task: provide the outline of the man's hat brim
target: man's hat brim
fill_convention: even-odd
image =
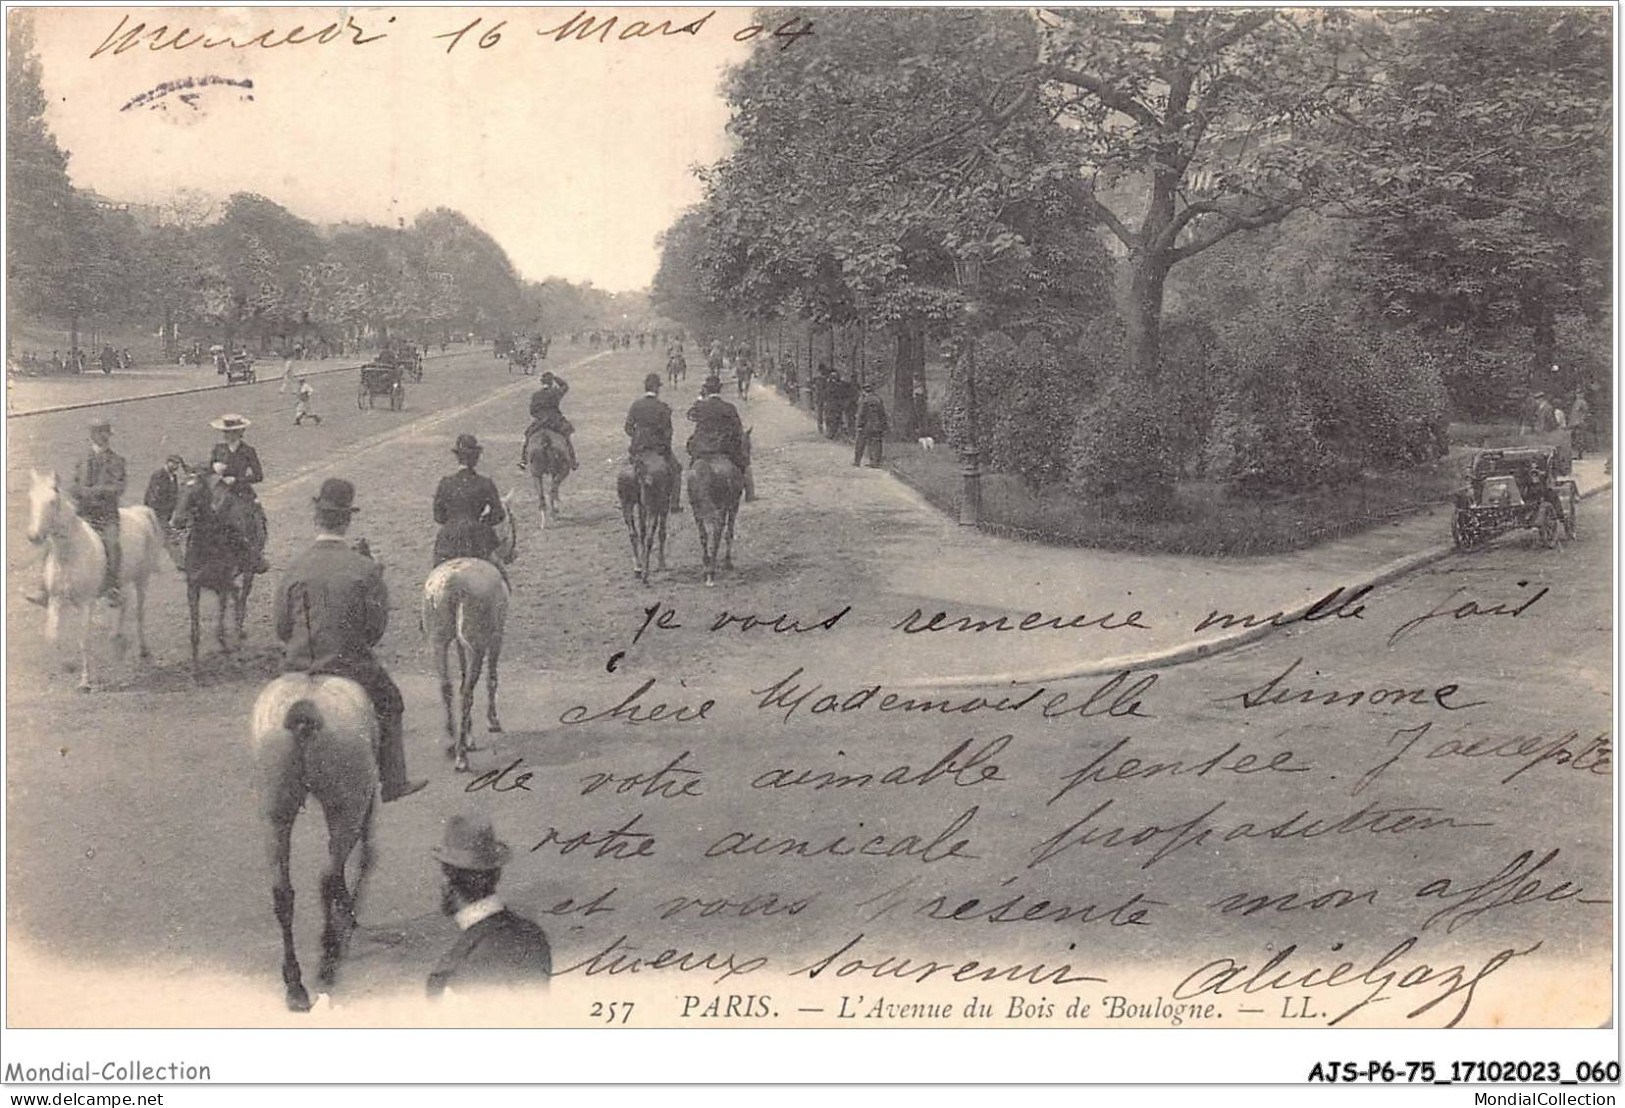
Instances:
[[[449,847],[443,844],[432,847],[432,854],[442,864],[459,869],[480,872],[490,872],[504,868],[511,857],[511,850],[507,844],[495,841],[492,853],[486,854],[463,847]]]

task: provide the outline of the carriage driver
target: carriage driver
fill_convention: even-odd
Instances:
[[[314,545],[294,560],[277,586],[275,602],[276,634],[285,645],[282,671],[343,676],[360,684],[371,700],[379,723],[377,758],[383,801],[394,801],[423,789],[427,780],[408,780],[403,743],[404,702],[397,686],[371,652],[388,627],[389,601],[381,564],[351,546],[345,537],[355,513],[353,484],[340,478],[327,478],[313,503],[316,534]]]
[[[237,413],[228,413],[211,422],[210,426],[224,434],[224,441],[214,445],[211,451],[211,466],[220,483],[232,493],[239,510],[231,513],[235,527],[247,548],[255,574],[268,573],[270,568],[264,555],[267,531],[266,519],[252,486],[263,481],[263,470],[255,450],[244,441],[244,434],[252,422]]]
[[[112,431],[110,423],[104,419],[97,419],[88,426],[92,447],[87,459],[76,465],[73,483],[68,491],[80,515],[99,535],[105,547],[105,568],[102,593],[112,607],[119,607],[122,602],[117,584],[121,562],[119,527],[119,501],[126,487],[126,462],[110,446]],[[43,579],[35,590],[26,597],[29,602],[44,606],[48,600]]]
[[[479,474],[474,470],[484,449],[472,433],[460,433],[452,450],[462,467],[440,481],[433,500],[434,521],[441,526],[433,546],[433,566],[454,558],[471,557],[486,559],[503,569],[492,555],[500,544],[493,525],[503,522],[505,514],[497,488],[489,477]]]
[[[532,395],[529,406],[532,421],[525,433],[522,445],[520,468],[525,469],[528,463],[530,441],[536,432],[544,429],[557,433],[563,439],[572,470],[579,468],[571,437],[575,428],[562,414],[560,405],[569,388],[568,382],[550,372],[544,372],[540,378],[540,388]]]
[[[672,475],[672,493],[669,510],[674,513],[681,509],[681,467],[672,449],[673,432],[671,410],[658,396],[662,383],[659,374],[650,373],[644,379],[645,394],[631,404],[624,425],[624,431],[629,437],[628,457],[635,461],[641,453],[662,453]]]
[[[713,374],[705,379],[701,387],[701,398],[692,405],[686,415],[697,425],[686,445],[691,459],[707,456],[723,456],[729,458],[743,477],[749,465],[741,419],[736,409],[721,397],[722,386],[719,377]]]

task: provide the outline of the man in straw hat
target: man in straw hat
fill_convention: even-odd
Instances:
[[[211,451],[211,467],[218,480],[235,497],[227,503],[234,503],[239,510],[229,513],[234,527],[247,547],[255,573],[263,574],[270,571],[264,555],[267,527],[265,517],[252,486],[263,481],[264,474],[256,451],[243,440],[251,421],[236,413],[227,413],[211,422],[210,426],[223,433],[224,441],[215,444]]]
[[[404,704],[399,690],[371,650],[382,638],[388,624],[389,602],[382,566],[350,545],[345,537],[355,513],[353,484],[337,477],[326,479],[313,503],[316,532],[315,543],[292,563],[277,585],[275,604],[276,634],[285,645],[283,671],[344,676],[361,684],[372,701],[379,724],[378,766],[384,802],[400,799],[425,787],[427,780],[408,780],[403,745]]]
[[[484,449],[473,434],[465,432],[457,435],[452,451],[462,466],[457,472],[441,479],[433,497],[433,518],[440,527],[433,546],[433,566],[454,558],[473,557],[494,561],[492,555],[500,543],[493,527],[506,518],[497,488],[489,477],[478,474],[475,468]]]
[[[551,954],[546,935],[537,924],[507,909],[495,893],[503,868],[511,854],[509,847],[497,839],[490,818],[482,814],[450,816],[446,821],[443,842],[432,850],[442,870],[442,911],[454,919],[462,933],[428,977],[427,990],[431,999],[450,992],[467,992],[496,988],[547,987],[551,974]]]

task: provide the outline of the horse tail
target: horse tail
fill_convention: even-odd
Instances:
[[[309,743],[312,737],[324,727],[324,721],[315,704],[306,697],[292,704],[285,713],[282,725],[295,739],[297,745],[302,752]]]

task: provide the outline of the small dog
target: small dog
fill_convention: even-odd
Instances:
[[[918,443],[922,450],[929,452],[935,448],[935,439],[931,436],[925,436],[918,439]]]

